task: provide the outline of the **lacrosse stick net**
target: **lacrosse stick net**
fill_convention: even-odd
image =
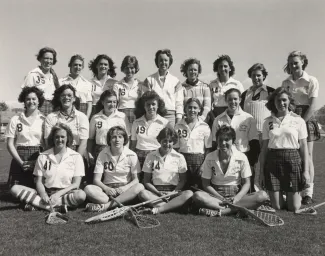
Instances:
[[[49,202],[51,212],[45,217],[45,222],[50,225],[55,225],[66,224],[68,221],[68,217],[58,212],[55,212],[53,206],[51,202]]]

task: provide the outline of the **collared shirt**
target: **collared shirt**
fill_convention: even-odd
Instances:
[[[176,117],[181,118],[183,114],[183,100],[184,102],[183,88],[179,80],[168,72],[163,81],[163,77],[159,77],[159,71],[158,73],[153,74],[146,78],[144,83],[147,88],[154,91],[164,100],[166,109],[169,110],[176,111]]]
[[[113,89],[117,95],[118,103],[118,109],[127,109],[129,108],[134,109],[135,107],[135,103],[141,96],[143,92],[144,88],[143,84],[139,80],[135,79],[132,85],[127,84],[123,78],[122,80],[114,84]]]
[[[38,67],[29,72],[25,78],[23,85],[21,86],[22,88],[36,86],[36,87],[44,92],[44,98],[47,100],[52,100],[53,98],[53,94],[56,88],[55,87],[53,77],[51,73],[47,74],[44,74],[42,70]]]
[[[191,131],[188,125],[184,119],[183,119],[175,126],[175,130],[178,134],[179,138],[178,143],[174,145],[174,148],[179,148],[179,152],[186,153],[200,154],[204,154],[205,148],[212,148],[212,143],[211,132],[209,127],[206,123],[199,119]]]
[[[215,185],[241,185],[241,179],[250,177],[252,175],[249,163],[246,155],[240,152],[233,146],[232,153],[226,173],[223,173],[219,159],[219,150],[216,150],[208,154],[205,159],[203,165],[203,169],[202,178],[211,180],[211,183]]]
[[[309,99],[312,98],[316,98],[318,97],[319,89],[319,85],[318,80],[314,77],[307,74],[307,72],[303,71],[303,76],[298,79],[295,82],[290,74],[288,78],[282,82],[282,87],[286,88],[287,89],[291,92],[297,106],[298,105],[309,105]]]
[[[231,77],[230,77],[227,82],[223,85],[222,84],[218,78],[210,82],[209,87],[211,91],[212,103],[212,108],[215,107],[223,107],[227,106],[224,95],[226,91],[232,88],[238,89],[241,93],[245,90],[244,89],[243,85],[238,81]]]
[[[84,163],[81,155],[69,148],[67,148],[67,152],[62,156],[61,162],[58,162],[55,156],[52,148],[41,153],[37,159],[33,174],[36,176],[44,177],[45,179],[44,184],[46,188],[65,188],[71,185],[73,177],[81,177],[85,175]]]
[[[101,94],[105,91],[109,89],[113,89],[113,86],[117,81],[109,76],[108,75],[105,81],[103,86],[101,82],[95,77],[90,81],[92,85],[92,93],[93,105],[96,105],[100,98]]]
[[[71,84],[76,90],[76,96],[80,98],[80,103],[83,103],[92,102],[92,84],[82,76],[79,76],[75,79],[74,80],[71,76],[67,75],[66,77],[62,78],[59,80],[60,86],[61,86],[65,84]]]
[[[146,120],[145,116],[142,116],[142,117],[135,120],[132,125],[131,134],[131,140],[136,141],[137,141],[136,148],[140,150],[154,150],[159,148],[160,146],[156,138],[161,130],[167,126],[168,122],[168,120],[162,117],[158,114],[157,113],[157,117],[155,119],[148,121]]]
[[[95,168],[94,173],[104,173],[103,182],[104,184],[117,183],[128,183],[132,181],[132,173],[140,173],[141,171],[140,165],[137,157],[136,153],[132,151],[126,147],[124,147],[123,151],[119,158],[113,157],[111,152],[110,147],[106,146],[99,154],[97,159]]]
[[[206,117],[208,113],[211,109],[211,95],[210,90],[207,84],[203,83],[203,82],[198,80],[198,81],[195,86],[186,83],[186,81],[182,83],[184,95],[184,106],[186,105],[185,104],[189,98],[196,98],[199,100],[203,107],[202,119],[205,120]]]
[[[40,146],[42,143],[43,134],[45,117],[40,111],[36,117],[32,124],[25,115],[24,112],[12,117],[9,123],[6,128],[5,137],[10,138],[14,138],[15,146]]]
[[[249,151],[249,141],[254,140],[254,139],[259,140],[256,123],[256,121],[253,116],[239,108],[238,113],[234,115],[232,119],[227,115],[227,110],[215,118],[212,127],[212,140],[216,142],[216,133],[219,128],[223,125],[231,126],[235,130],[236,134],[236,141],[235,143],[238,150],[242,152],[246,152]]]
[[[263,126],[263,132],[262,136],[263,140],[269,140],[268,148],[275,149],[300,149],[299,139],[306,139],[308,135],[307,133],[307,129],[305,121],[298,115],[292,112],[290,112],[283,118],[282,123],[275,115],[269,116],[271,117],[266,118]]]
[[[187,165],[185,159],[183,155],[173,150],[164,157],[161,156],[158,149],[148,154],[145,160],[142,171],[146,173],[152,173],[152,181],[153,185],[172,185],[176,186],[179,182],[179,174],[187,172]]]
[[[59,111],[53,112],[48,115],[45,120],[45,127],[44,138],[47,139],[53,127],[54,126],[59,123],[63,123],[70,127],[71,130],[73,135],[73,145],[79,145],[81,139],[88,139],[89,135],[89,122],[87,116],[83,113],[75,109],[74,109],[72,114],[68,118]]]
[[[116,110],[109,116],[107,116],[103,113],[103,109],[101,111],[92,117],[90,122],[89,135],[89,139],[96,139],[96,144],[99,145],[107,145],[107,134],[108,130],[114,126],[119,126],[123,127],[126,131],[129,136],[130,132],[130,125],[128,120],[125,114]]]

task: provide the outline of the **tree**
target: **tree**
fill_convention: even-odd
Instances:
[[[9,107],[8,106],[5,102],[0,102],[0,126],[2,123],[2,112],[8,110]]]
[[[324,106],[320,108],[320,109],[315,112],[315,117],[318,122],[322,125],[325,125],[325,104]]]

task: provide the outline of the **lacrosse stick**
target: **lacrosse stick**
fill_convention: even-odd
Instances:
[[[116,208],[112,210],[106,212],[90,218],[86,220],[85,219],[85,223],[96,223],[106,221],[112,219],[114,219],[123,215],[128,211],[133,208],[134,209],[137,207],[141,206],[161,200],[168,197],[177,195],[180,192],[171,192],[171,193],[164,195],[158,198],[154,199],[144,202],[131,206],[124,206],[120,208]]]
[[[245,214],[246,214],[262,224],[268,226],[272,227],[273,226],[280,226],[284,224],[284,221],[278,216],[274,214],[261,211],[251,210],[248,209],[244,207],[232,204],[231,202],[223,197],[213,195],[207,192],[197,188],[193,187],[191,188],[195,189],[195,190],[207,193],[211,196],[216,198],[220,200],[226,205],[232,208]]]
[[[50,208],[51,212],[46,216],[46,223],[52,225],[66,224],[68,221],[68,217],[58,212],[55,212],[52,204],[50,200],[49,201]]]
[[[317,213],[315,209],[316,208],[320,207],[321,206],[325,205],[325,202],[323,202],[318,204],[317,204],[313,206],[308,207],[301,209],[300,209],[294,213],[297,214],[303,214],[312,210],[314,210],[315,213],[310,215],[316,215]]]

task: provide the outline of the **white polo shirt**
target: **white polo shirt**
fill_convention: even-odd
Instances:
[[[301,77],[295,81],[293,80],[291,75],[285,80],[282,83],[282,87],[286,88],[287,89],[292,93],[293,97],[295,100],[296,105],[309,105],[309,99],[312,98],[316,98],[318,97],[319,89],[319,84],[318,80],[314,77],[307,74],[307,72],[303,71],[303,73],[302,77]]]
[[[55,87],[53,78],[52,74],[47,74],[45,75],[39,67],[37,67],[29,72],[25,78],[23,85],[21,86],[22,88],[36,86],[36,87],[44,92],[44,98],[47,100],[52,100],[53,98],[53,94],[56,88]]]
[[[221,167],[219,159],[219,150],[216,150],[208,154],[205,159],[203,165],[203,169],[202,178],[211,180],[211,183],[215,185],[241,185],[241,179],[250,177],[252,175],[249,163],[247,158],[245,154],[240,152],[233,146],[232,154],[226,173],[224,174]]]
[[[111,152],[110,147],[107,146],[102,150],[98,156],[96,163],[95,170],[94,168],[94,173],[104,173],[103,182],[104,184],[119,183],[130,183],[132,180],[132,173],[140,173],[141,171],[140,165],[137,157],[136,153],[132,151],[126,147],[124,147],[123,151],[119,158],[113,157]]]
[[[144,82],[145,86],[147,86],[149,90],[153,90],[164,100],[166,109],[169,110],[176,111],[176,118],[182,118],[183,114],[183,102],[184,98],[182,85],[178,79],[174,76],[168,72],[163,82],[163,77],[159,77],[159,71],[158,73],[153,74],[146,78]]]
[[[46,188],[65,188],[71,185],[73,177],[81,177],[85,175],[84,163],[81,155],[69,148],[67,148],[67,151],[62,158],[61,163],[57,162],[56,158],[53,151],[53,148],[41,153],[37,159],[33,174],[36,176],[44,177],[45,180],[44,184]]]
[[[107,78],[104,83],[104,85],[95,77],[90,81],[92,85],[92,93],[93,105],[96,105],[100,98],[101,94],[105,91],[109,89],[113,89],[113,86],[117,81],[112,78],[109,76],[107,76]]]
[[[89,135],[89,139],[95,139],[97,145],[107,145],[107,133],[109,129],[115,126],[119,126],[123,127],[126,131],[129,136],[130,132],[130,125],[128,120],[125,114],[116,110],[109,116],[107,116],[103,113],[103,109],[101,111],[92,117],[90,122]]]
[[[211,131],[208,125],[200,119],[197,122],[192,130],[190,129],[188,125],[184,119],[175,125],[175,130],[178,134],[179,139],[177,144],[174,145],[174,148],[179,148],[179,152],[185,153],[198,154],[204,154],[206,148],[211,148],[212,144]]]
[[[51,131],[52,127],[59,123],[63,123],[70,127],[71,130],[73,135],[73,145],[79,145],[81,139],[88,139],[89,135],[89,122],[87,116],[83,113],[75,109],[71,116],[66,119],[66,116],[64,115],[59,111],[53,112],[48,115],[45,120],[45,125],[44,138],[47,139]]]
[[[133,122],[131,132],[131,140],[136,141],[137,141],[136,148],[140,150],[154,150],[159,148],[160,146],[156,138],[161,130],[167,126],[168,122],[168,120],[162,117],[158,114],[157,113],[157,117],[153,120],[148,121],[146,120],[145,115],[140,118],[137,119]]]
[[[152,181],[153,185],[172,185],[176,186],[179,182],[179,174],[187,172],[187,165],[185,159],[183,155],[173,150],[164,158],[160,154],[158,149],[156,151],[149,153],[146,158],[143,167],[142,171],[146,173],[152,173]]]
[[[263,127],[263,132],[262,136],[263,140],[269,140],[268,148],[275,149],[300,149],[299,139],[306,139],[308,135],[307,133],[307,129],[305,121],[298,115],[290,111],[284,118],[281,122],[277,117],[272,114],[270,117],[266,118]]]
[[[135,79],[133,84],[131,86],[129,85],[122,78],[122,80],[114,84],[113,89],[117,95],[118,103],[118,109],[127,109],[129,108],[134,109],[135,107],[135,102],[141,97],[144,88],[143,83],[142,84],[139,80]]]
[[[75,79],[74,79],[68,75],[66,77],[59,79],[60,86],[64,85],[65,84],[69,84],[73,86],[76,90],[76,96],[80,98],[80,103],[83,103],[92,102],[92,84],[86,79],[82,76],[79,76]]]
[[[238,150],[242,152],[246,152],[249,151],[249,141],[254,140],[254,139],[259,140],[257,129],[256,121],[250,113],[245,112],[240,108],[237,114],[234,115],[232,119],[227,115],[227,110],[215,118],[212,127],[212,140],[216,142],[216,133],[221,126],[224,125],[231,126],[235,130],[236,134],[236,141],[235,143]]]
[[[223,85],[222,84],[218,78],[210,82],[209,87],[211,91],[212,103],[212,110],[214,106],[215,107],[226,107],[227,105],[224,94],[228,90],[232,88],[236,88],[237,89],[242,93],[243,93],[244,89],[243,85],[238,81],[231,77],[230,77],[227,82]]]
[[[24,112],[19,114],[12,117],[9,123],[6,128],[5,137],[10,138],[14,138],[15,146],[40,146],[42,142],[44,126],[45,117],[40,111],[32,124],[26,117]]]

